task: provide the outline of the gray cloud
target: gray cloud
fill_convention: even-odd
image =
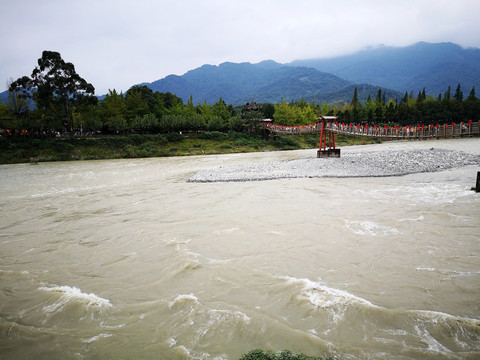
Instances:
[[[133,84],[156,80],[170,74],[182,74],[205,63],[216,64],[226,61],[240,62],[244,61],[255,62],[267,59],[286,62],[301,58],[326,57],[350,53],[366,47],[379,45],[404,46],[420,41],[440,42],[451,41],[466,47],[480,47],[480,23],[475,18],[480,12],[480,2],[472,0],[445,1],[441,0],[407,0],[395,3],[377,0],[362,1],[348,0],[330,1],[300,0],[294,1],[277,0],[243,0],[239,1],[209,0],[202,1],[190,0],[162,1],[148,0],[129,1],[121,0],[84,1],[52,0],[5,0],[0,5],[0,29],[6,36],[0,56],[0,91],[5,90],[8,79],[30,74],[43,50],[59,51],[64,59],[74,64],[79,74],[96,87],[97,94],[107,93],[108,89],[126,90]]]

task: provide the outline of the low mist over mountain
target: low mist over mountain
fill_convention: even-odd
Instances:
[[[297,60],[287,64],[280,64],[270,60],[256,64],[246,63],[223,63],[218,66],[208,65],[192,70],[181,76],[171,75],[151,83],[144,84],[156,91],[173,93],[187,101],[192,94],[194,103],[202,102],[213,103],[221,97],[227,103],[238,105],[249,101],[278,103],[284,99],[288,101],[303,99],[317,102],[342,103],[351,99],[355,85],[359,87],[359,99],[364,102],[369,94],[374,98],[379,88],[389,97],[401,98],[405,92],[412,92],[415,96],[425,88],[427,95],[432,94],[436,97],[450,86],[453,92],[459,83],[464,93],[468,94],[473,86],[480,87],[480,49],[466,49],[451,43],[440,43],[434,44],[421,42],[407,47],[381,47],[362,51],[346,56],[324,59]]]
[[[468,94],[474,85],[477,89],[480,85],[480,48],[465,49],[453,43],[439,43],[433,44],[424,42],[420,42],[406,47],[382,47],[362,51],[351,55],[326,59],[297,60],[288,65],[295,66],[305,66],[314,68],[318,70],[333,74],[354,83],[364,83],[392,89],[402,92],[413,92],[415,96],[425,88],[427,95],[433,94],[435,96],[446,91],[449,85],[454,92],[459,82],[464,93]]]
[[[183,76],[170,75],[162,79],[139,85],[146,85],[154,91],[169,92],[180,97],[186,102],[192,96],[194,104],[206,102],[210,104],[217,102],[221,97],[227,104],[240,105],[250,101],[278,103],[284,100],[289,102],[304,99],[311,102],[343,103],[352,99],[354,88],[357,87],[359,100],[364,101],[370,96],[375,98],[380,87],[387,98],[401,99],[406,92],[416,95],[425,88],[427,97],[432,94],[436,97],[450,86],[452,94],[459,83],[464,94],[468,96],[473,86],[480,89],[480,49],[476,48],[465,49],[453,43],[429,43],[421,42],[407,47],[382,47],[364,50],[350,55],[326,59],[297,60],[287,64],[280,64],[269,59],[256,64],[227,62],[219,65],[205,65],[187,72]],[[0,95],[0,101],[7,102],[7,91]]]

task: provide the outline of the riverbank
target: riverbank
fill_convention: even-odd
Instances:
[[[480,165],[480,155],[474,150],[470,152],[458,150],[467,148],[480,149],[480,138],[471,139],[453,140],[446,141],[434,140],[414,143],[409,141],[410,146],[403,142],[392,143],[388,146],[370,146],[368,151],[352,148],[343,152],[341,158],[316,158],[313,153],[307,158],[284,161],[274,161],[231,166],[223,166],[216,168],[200,170],[187,181],[192,182],[214,182],[270,180],[286,178],[302,178],[335,177],[342,178],[398,176],[417,173],[434,172],[474,165]]]
[[[97,136],[78,136],[51,138],[8,137],[0,137],[0,164],[29,163],[59,161],[90,160],[132,158],[164,157],[236,153],[285,150],[314,149],[318,147],[319,134],[311,134],[276,136],[271,136],[267,139],[248,133],[237,133],[205,132],[197,134],[181,134],[177,133],[163,134],[140,134]],[[378,143],[378,140],[341,136],[337,136],[337,146],[360,144]]]

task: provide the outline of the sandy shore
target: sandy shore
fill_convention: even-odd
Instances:
[[[443,141],[403,142],[389,142],[375,145],[347,147],[343,148],[341,158],[316,158],[316,150],[312,152],[311,157],[284,161],[270,161],[230,166],[222,166],[215,168],[200,170],[187,181],[192,182],[256,181],[289,178],[350,177],[374,177],[399,176],[416,173],[440,171],[472,165],[480,165],[480,138]]]

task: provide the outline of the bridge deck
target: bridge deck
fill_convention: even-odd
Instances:
[[[331,122],[326,124],[326,131],[338,134],[376,138],[380,138],[386,140],[415,139],[444,138],[469,137],[476,136],[480,136],[480,121],[476,122],[472,122],[456,124],[455,123],[438,125],[429,125],[407,126],[401,127],[397,126],[391,127],[381,127],[362,125],[340,124]],[[294,134],[313,133],[321,131],[321,122],[316,124],[297,126],[283,126],[272,124],[267,124],[266,126],[271,132],[286,134]]]

